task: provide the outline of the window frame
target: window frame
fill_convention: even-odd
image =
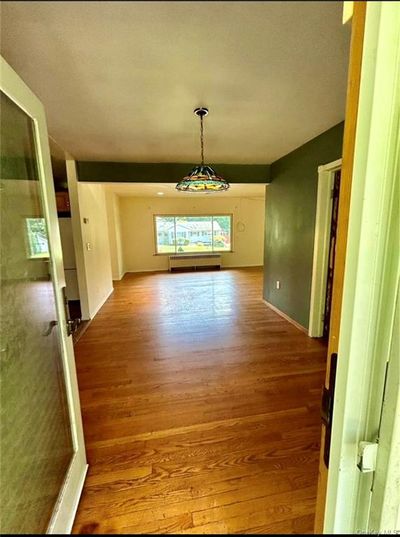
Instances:
[[[214,214],[206,213],[191,214],[185,213],[153,213],[153,228],[154,250],[154,256],[162,256],[179,255],[183,256],[188,255],[204,255],[216,253],[233,253],[233,242],[234,238],[233,234],[234,224],[234,217],[233,213],[212,213]],[[230,250],[217,250],[213,249],[209,251],[199,252],[176,252],[177,244],[175,244],[175,252],[158,252],[157,227],[156,221],[157,217],[167,217],[174,218],[174,228],[176,229],[176,218],[183,217],[219,217],[222,216],[230,217]],[[212,246],[213,244],[213,235],[212,237]],[[175,232],[175,240],[176,238],[176,231]]]

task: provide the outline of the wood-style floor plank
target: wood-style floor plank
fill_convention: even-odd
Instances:
[[[219,272],[127,274],[121,282],[116,282],[114,292],[84,333],[75,348],[89,470],[74,526],[73,533],[312,533],[318,471],[320,428],[319,408],[321,388],[325,372],[326,350],[324,343],[309,338],[266,306],[262,299],[262,271],[258,269],[238,269]]]

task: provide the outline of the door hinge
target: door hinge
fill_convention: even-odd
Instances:
[[[378,442],[372,442],[362,441],[359,443],[358,456],[358,462],[357,466],[362,473],[368,473],[376,471],[376,464],[378,448]]]

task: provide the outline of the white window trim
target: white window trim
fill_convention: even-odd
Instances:
[[[233,213],[198,214],[194,213],[189,214],[185,213],[186,214],[153,214],[154,255],[157,256],[182,255],[192,255],[198,253],[199,255],[204,254],[216,253],[225,254],[233,253],[234,229],[234,217]],[[230,217],[230,250],[218,250],[214,249],[202,252],[178,252],[175,247],[175,252],[158,252],[158,237],[156,221],[157,217],[174,217],[174,222],[175,236],[176,238],[176,218],[193,217],[208,217],[212,218],[225,216],[226,217]],[[212,227],[212,239],[213,237],[213,229]]]

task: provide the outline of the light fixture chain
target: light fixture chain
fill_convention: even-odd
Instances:
[[[203,126],[203,115],[200,116],[201,126],[201,162],[203,166],[204,164],[204,143]]]
[[[201,155],[201,165],[197,165],[191,170],[189,174],[182,179],[176,186],[177,191],[190,192],[208,193],[220,191],[226,191],[230,185],[223,177],[217,175],[213,169],[209,166],[204,164],[204,128],[203,119],[208,113],[208,108],[202,107],[194,109],[194,113],[200,118],[200,133]]]

